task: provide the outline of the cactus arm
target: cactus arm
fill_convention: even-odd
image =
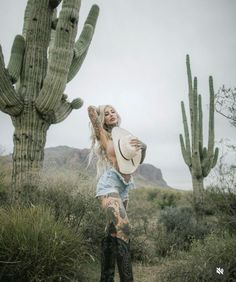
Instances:
[[[193,170],[196,177],[202,175],[202,170],[200,157],[199,148],[199,127],[198,108],[198,102],[197,83],[197,79],[195,76],[194,81],[194,87],[192,95],[193,95],[193,130],[192,134],[193,138],[192,143],[192,160],[194,168],[194,170]]]
[[[208,141],[208,150],[211,156],[213,156],[214,146],[214,92],[213,83],[213,79],[210,75],[209,80],[209,85],[210,99],[209,116],[209,124]]]
[[[85,25],[90,25],[95,29],[96,24],[99,13],[99,6],[97,5],[93,5],[91,8],[89,13],[85,22]]]
[[[17,95],[14,88],[11,83],[10,76],[7,69],[5,69],[4,59],[3,57],[1,45],[0,46],[0,110],[8,114],[13,116],[17,115],[21,112],[23,108],[23,104],[22,102]]]
[[[50,59],[46,76],[44,80],[43,86],[35,102],[37,110],[43,114],[47,114],[54,111],[61,99],[66,85],[69,68],[70,67],[73,55],[73,50],[75,37],[76,37],[79,13],[80,4],[80,0],[64,0],[57,25],[55,39],[51,54],[51,59]]]
[[[193,118],[192,122],[193,128],[193,135],[192,146],[193,152],[191,153],[195,153],[195,154],[199,152],[198,149],[199,132],[198,129],[198,106],[197,85],[197,79],[198,78],[194,77],[194,87],[192,95],[193,95]]]
[[[27,4],[24,15],[24,23],[22,33],[23,37],[26,38],[26,34],[28,29],[28,25],[29,23],[32,10],[34,4],[34,0],[28,0],[27,3]]]
[[[193,143],[193,94],[192,77],[190,65],[190,59],[188,54],[186,57],[187,76],[188,81],[188,85],[189,93],[188,91],[189,103],[190,120],[190,124],[192,141]]]
[[[214,90],[213,83],[213,79],[210,75],[209,80],[210,103],[209,110],[209,119],[208,144],[208,152],[209,158],[208,163],[209,161],[208,168],[208,173],[209,173],[213,163],[215,153],[214,150],[214,140],[215,136],[214,131]]]
[[[217,147],[214,152],[214,94],[213,80],[211,76],[209,78],[209,87],[210,97],[209,116],[209,121],[208,140],[208,145],[207,156],[204,161],[203,164],[204,176],[207,176],[212,168],[214,167],[217,161],[218,157],[218,149]]]
[[[83,104],[83,100],[79,98],[73,100],[71,103],[66,100],[67,96],[65,95],[63,95],[63,97],[60,103],[60,106],[58,107],[50,118],[51,124],[55,124],[61,122],[66,119],[73,109],[77,109],[81,108]]]
[[[219,152],[219,148],[215,148],[215,151],[212,158],[209,161],[209,157],[207,155],[206,160],[208,160],[208,162],[206,161],[204,166],[203,164],[203,175],[204,177],[208,176],[208,173],[209,175],[211,169],[214,168],[215,164],[216,165],[218,158]]]
[[[191,158],[190,153],[186,150],[182,134],[179,135],[179,136],[181,147],[182,156],[183,156],[185,163],[189,166],[190,170],[192,165],[191,162]]]
[[[189,156],[190,159],[191,153],[190,142],[189,133],[187,120],[186,113],[184,105],[184,103],[185,102],[181,101],[182,118],[183,119],[184,131],[185,136],[186,150]]]
[[[214,168],[217,162],[219,154],[219,148],[215,148],[214,158],[213,159],[211,168]]]
[[[201,96],[199,93],[198,98],[198,109],[199,125],[199,149],[200,157],[202,160],[203,152],[203,116],[202,107]]]
[[[50,0],[49,3],[50,7],[53,9],[57,8],[59,4],[60,4],[62,0]]]
[[[92,38],[93,32],[93,28],[92,30],[91,26],[85,26],[83,30],[80,37],[76,43],[74,49],[74,54],[73,58],[69,71],[67,79],[67,82],[71,81],[73,79],[80,69],[81,66],[87,54],[88,49]],[[81,41],[81,36],[83,36],[83,38],[87,38],[86,37],[89,39],[83,39]]]
[[[14,40],[13,45],[11,50],[11,54],[7,69],[11,78],[12,83],[15,84],[17,81],[20,75],[21,71],[23,58],[24,54],[25,46],[25,41],[23,36],[19,35],[17,35]]]
[[[85,58],[93,36],[97,20],[99,13],[99,8],[97,5],[93,5],[85,22],[84,27],[79,38],[76,43],[74,49],[74,55],[70,68],[68,76],[67,81],[68,82],[73,79],[79,70]]]
[[[190,65],[190,58],[188,54],[186,57],[187,76],[188,81],[189,93],[193,92],[192,91],[192,77]]]
[[[52,52],[54,44],[56,33],[56,29],[58,22],[57,13],[57,9],[55,9],[53,10],[51,26],[50,39],[48,51],[48,62],[52,61],[51,60]]]

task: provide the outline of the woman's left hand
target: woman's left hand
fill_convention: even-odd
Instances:
[[[146,144],[145,144],[142,142],[137,138],[134,138],[130,140],[130,145],[134,146],[137,151],[141,149],[141,150],[146,149]]]

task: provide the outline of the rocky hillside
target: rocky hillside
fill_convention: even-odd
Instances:
[[[96,160],[92,162],[90,166],[87,168],[89,152],[89,149],[78,149],[65,146],[60,146],[56,147],[50,148],[45,149],[44,169],[59,169],[80,170],[84,171],[85,173],[89,173],[90,176],[95,177],[96,173]],[[134,178],[137,186],[139,187],[143,186],[147,187],[148,186],[169,187],[166,182],[163,178],[161,170],[150,164],[143,163],[145,164],[140,165],[136,172],[134,174]]]
[[[86,179],[90,179],[94,181],[96,174],[96,158],[92,161],[89,167],[88,166],[89,149],[79,149],[73,148],[66,146],[57,146],[59,147],[45,148],[44,169],[45,171],[50,172],[50,170],[57,171],[61,172],[62,171],[66,173],[67,171],[74,172],[78,175],[82,176],[85,175]],[[137,170],[134,174],[134,179],[137,187],[169,187],[165,180],[163,178],[161,170],[150,164],[143,163],[139,166]],[[11,167],[11,155],[7,156],[1,156],[0,164],[4,167]]]

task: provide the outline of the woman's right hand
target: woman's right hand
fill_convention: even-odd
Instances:
[[[93,118],[97,117],[97,111],[95,106],[90,105],[88,108],[88,113],[90,118]]]

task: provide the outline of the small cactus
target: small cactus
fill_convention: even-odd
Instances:
[[[93,36],[98,16],[99,10],[97,5],[92,6],[80,36],[77,42],[75,43],[81,0],[28,0],[25,11],[22,35],[16,35],[11,51],[11,57],[6,69],[1,46],[0,47],[0,110],[7,114],[11,117],[15,130],[13,138],[14,142],[12,183],[13,189],[13,196],[16,202],[24,184],[33,184],[33,178],[38,179],[37,173],[43,165],[44,151],[47,131],[51,125],[62,121],[70,114],[73,109],[78,109],[82,106],[83,102],[80,98],[73,100],[71,103],[67,101],[67,97],[64,93],[66,85],[78,72],[85,58]],[[62,6],[58,19],[56,9],[62,1]]]
[[[197,82],[197,78],[195,77],[193,82],[191,73],[189,56],[187,55],[186,59],[189,93],[190,126],[191,135],[189,134],[189,130],[185,108],[183,100],[181,103],[181,107],[184,129],[184,139],[181,133],[180,138],[181,149],[184,160],[190,171],[192,179],[194,198],[194,203],[196,211],[199,212],[203,209],[203,198],[204,188],[203,181],[210,171],[216,164],[218,156],[218,148],[214,149],[214,97],[213,80],[211,76],[209,78],[210,105],[209,108],[209,120],[208,143],[208,147],[203,147],[203,115],[202,110],[201,95],[198,95]]]
[[[81,98],[78,98],[74,99],[71,103],[72,110],[73,109],[77,109],[81,108],[83,104],[83,100]]]

